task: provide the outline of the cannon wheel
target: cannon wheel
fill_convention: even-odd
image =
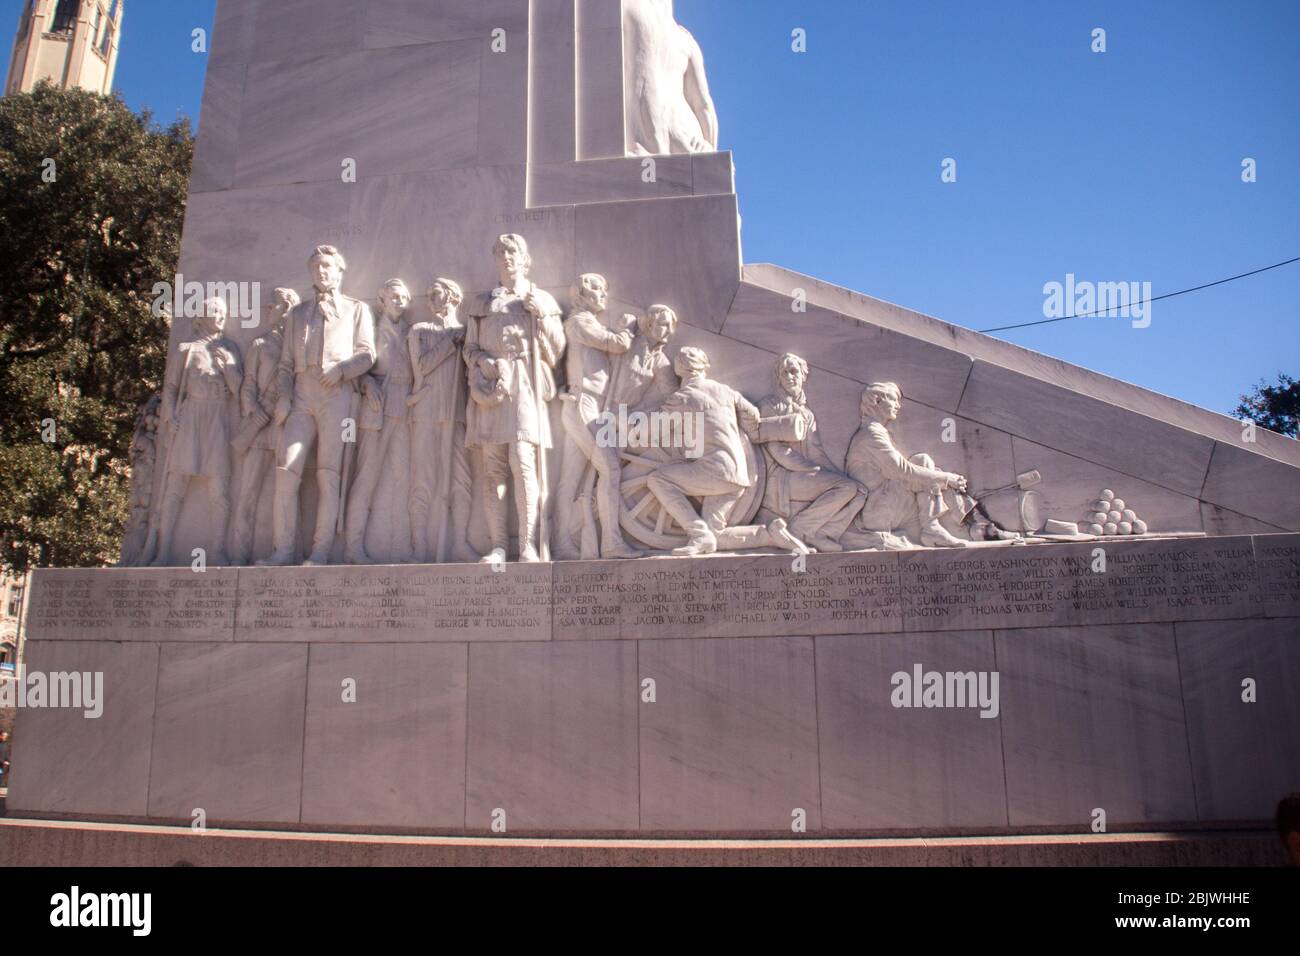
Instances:
[[[635,452],[636,460],[624,460],[622,468],[622,505],[620,519],[621,528],[638,544],[655,550],[667,551],[687,544],[687,535],[648,488],[647,479],[659,464],[683,459],[681,455],[669,449],[651,448]],[[746,525],[752,522],[762,503],[766,481],[766,459],[756,451],[750,439],[742,433],[748,470],[756,479],[738,503],[732,515],[731,525]],[[703,501],[699,498],[691,498],[697,510]]]

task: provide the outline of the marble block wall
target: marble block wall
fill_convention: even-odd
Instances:
[[[933,552],[813,555],[801,570],[786,555],[512,566],[501,572],[477,566],[209,570],[40,570],[32,577],[27,666],[43,673],[78,670],[103,673],[103,715],[87,719],[78,708],[19,709],[9,814],[189,823],[201,809],[209,824],[490,834],[846,834],[1089,831],[1099,808],[1109,830],[1262,825],[1280,796],[1300,785],[1300,534],[1109,542],[1107,572],[1092,570],[1093,543]],[[928,672],[998,676],[994,706],[899,707],[895,675]]]

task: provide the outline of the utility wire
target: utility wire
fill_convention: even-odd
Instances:
[[[987,329],[976,330],[981,334],[1048,324],[1078,318],[1095,316],[1103,312],[1110,312],[1120,308],[1131,307],[1178,296],[1245,278],[1300,261],[1299,256],[1275,264],[1205,284],[1128,304],[1124,306],[1112,306],[1094,311]]]

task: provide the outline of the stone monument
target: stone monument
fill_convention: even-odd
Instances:
[[[142,415],[125,568],[35,572],[28,621],[29,668],[104,672],[108,698],[97,722],[54,709],[21,711],[9,812],[188,823],[200,807],[211,825],[402,828],[431,832],[813,834],[1088,831],[1099,807],[1114,827],[1173,829],[1258,822],[1300,775],[1293,730],[1300,720],[1300,454],[1294,441],[1261,431],[1248,443],[1233,420],[773,265],[742,263],[732,157],[722,151],[700,50],[665,0],[219,0],[181,256],[184,275],[284,291],[259,322],[173,322],[170,365],[156,423]],[[345,267],[349,289],[382,290],[378,311],[340,291]],[[642,178],[643,154],[654,154],[658,176]],[[414,308],[407,287],[430,291]]]

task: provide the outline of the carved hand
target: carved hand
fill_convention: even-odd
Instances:
[[[322,375],[321,383],[327,387],[332,387],[337,385],[343,380],[344,371],[341,364],[337,364],[327,372]]]
[[[964,476],[954,473],[948,473],[946,483],[948,488],[964,493],[967,491],[967,480]]]
[[[531,288],[526,294],[523,301],[525,307],[528,312],[540,318],[542,313],[537,294],[536,288]]]

